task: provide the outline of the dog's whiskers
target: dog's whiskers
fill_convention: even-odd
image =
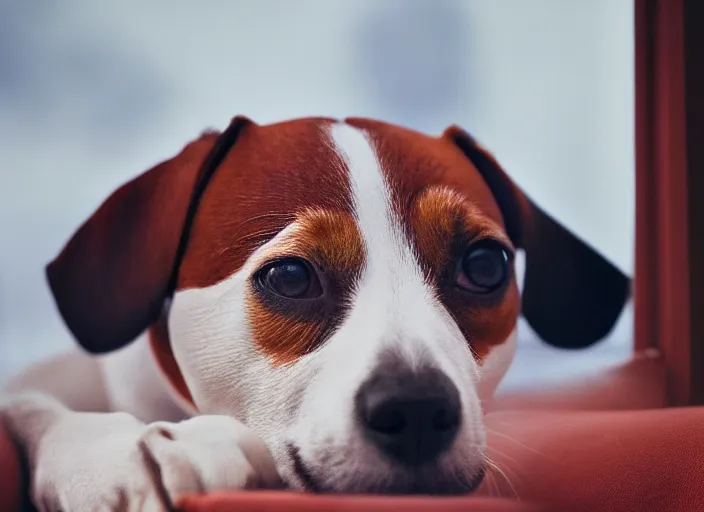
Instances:
[[[493,475],[497,473],[502,476],[511,490],[513,496],[517,501],[521,502],[521,499],[516,490],[514,486],[508,477],[505,471],[500,468],[497,463],[487,456],[485,457],[485,461],[489,469],[495,472]],[[496,485],[497,491],[500,488]],[[495,480],[492,483],[497,484]]]
[[[500,432],[496,430],[486,427],[486,430],[492,434],[500,437],[512,442],[518,446],[535,454],[545,458],[553,463],[559,463],[555,459],[540,451],[536,449],[524,444],[508,435]]]
[[[500,498],[500,491],[498,485],[496,481],[496,477],[494,472],[488,472],[487,477],[486,475],[487,481],[487,490],[489,497],[495,497]]]

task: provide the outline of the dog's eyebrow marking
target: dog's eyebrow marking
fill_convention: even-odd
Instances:
[[[506,247],[513,248],[512,243],[497,223],[483,213],[480,209],[461,194],[444,185],[435,185],[426,189],[416,197],[410,207],[407,220],[418,256],[425,273],[430,282],[436,282],[438,277],[447,271],[447,266],[452,265],[457,255],[453,253],[454,239],[461,233],[470,241],[480,237],[500,240]]]

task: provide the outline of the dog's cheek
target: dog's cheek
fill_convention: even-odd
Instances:
[[[248,370],[257,361],[244,308],[245,276],[236,274],[226,280],[210,287],[177,291],[174,297],[169,316],[169,330],[174,357],[196,405],[201,413],[223,413],[240,418],[247,400],[246,387],[241,380],[248,375]]]
[[[494,348],[502,344],[507,340],[514,329],[520,312],[520,297],[515,282],[509,286],[500,302],[489,306],[478,306],[468,307],[464,300],[447,300],[447,307],[455,319],[459,328],[470,347],[473,355],[478,364],[483,366],[484,360]]]
[[[369,336],[364,336],[356,323],[356,312],[352,312],[352,318],[327,340],[314,355],[296,363],[297,367],[306,366],[305,380],[301,382],[300,405],[295,414],[291,435],[294,441],[298,443],[303,457],[310,460],[319,460],[331,451],[351,457],[347,451],[355,442],[356,437],[354,401],[355,394],[374,367],[377,353],[377,346]]]
[[[479,398],[482,403],[486,403],[492,399],[496,391],[508,370],[513,360],[515,354],[517,341],[517,329],[514,325],[514,328],[507,338],[502,343],[492,346],[484,358],[480,370],[480,379],[478,385],[478,390]]]

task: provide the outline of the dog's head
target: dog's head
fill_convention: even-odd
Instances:
[[[149,328],[156,357],[176,392],[198,412],[232,415],[249,425],[268,443],[283,477],[293,486],[321,491],[458,493],[473,490],[483,475],[485,442],[481,403],[492,395],[513,354],[515,325],[520,311],[545,340],[559,346],[583,347],[607,335],[627,299],[628,279],[532,203],[470,135],[453,126],[438,138],[368,119],[304,119],[263,126],[238,116],[224,133],[205,133],[172,159],[158,165],[117,190],[79,230],[47,271],[59,310],[80,344],[94,354],[117,350]],[[512,263],[518,248],[526,252],[526,270],[522,309]]]

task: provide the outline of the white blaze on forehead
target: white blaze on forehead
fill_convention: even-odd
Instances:
[[[428,290],[423,282],[422,275],[392,207],[391,193],[382,169],[382,163],[364,132],[347,124],[336,124],[332,126],[331,134],[337,150],[347,167],[352,191],[352,200],[357,223],[365,249],[365,267],[358,289],[361,296],[372,285],[374,294],[373,298],[375,303],[390,308],[398,297],[402,283],[414,284],[416,298],[422,298]],[[377,308],[377,314],[390,314],[398,312]]]
[[[346,124],[334,124],[332,128],[332,138],[341,157],[347,166],[352,192],[352,199],[358,224],[366,250],[371,253],[368,257],[368,264],[373,267],[385,262],[404,256],[403,238],[394,219],[391,203],[391,195],[377,155],[364,132]]]
[[[357,287],[352,314],[349,319],[354,322],[355,318],[364,323],[364,333],[359,334],[368,338],[362,343],[375,352],[392,347],[405,353],[409,363],[418,362],[430,356],[437,363],[441,363],[442,355],[436,353],[433,346],[442,329],[438,329],[438,323],[447,328],[448,315],[437,299],[433,291],[424,280],[423,273],[392,204],[392,194],[383,170],[383,163],[364,131],[340,122],[331,126],[331,138],[348,170],[356,219],[365,249],[365,267]]]

